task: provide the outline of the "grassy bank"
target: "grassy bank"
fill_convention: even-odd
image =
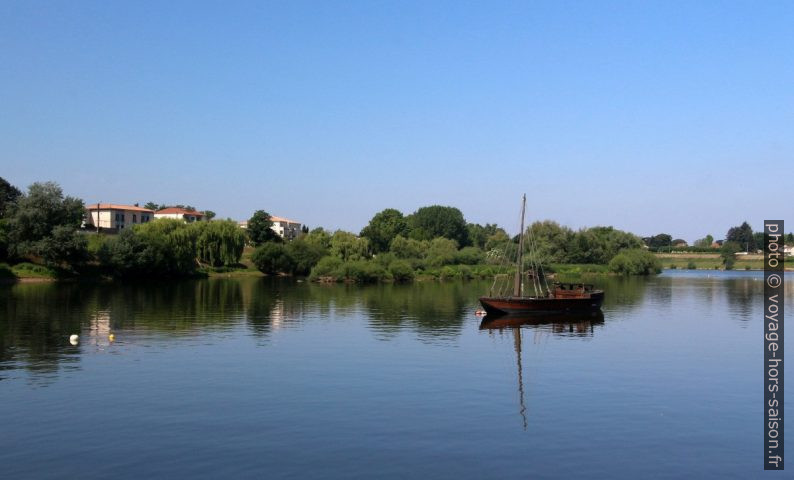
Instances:
[[[689,269],[708,270],[723,269],[724,265],[722,259],[719,254],[655,254],[662,264],[663,268],[668,269]],[[737,255],[733,270],[763,270],[763,255]],[[794,257],[788,257],[786,263],[786,270],[794,270]]]

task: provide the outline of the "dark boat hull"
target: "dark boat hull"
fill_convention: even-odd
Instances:
[[[580,297],[480,297],[480,302],[488,315],[495,315],[534,313],[546,312],[550,313],[590,311],[600,309],[603,302],[604,296],[603,291],[593,291],[589,295]]]

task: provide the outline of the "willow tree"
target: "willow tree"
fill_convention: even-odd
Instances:
[[[207,263],[213,266],[234,265],[240,261],[246,241],[246,234],[234,221],[224,220],[223,221],[197,222],[190,225],[197,230],[196,243],[196,249],[198,257],[202,262]]]

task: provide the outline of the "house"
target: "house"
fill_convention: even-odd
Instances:
[[[790,245],[785,245],[784,248],[784,256],[794,256],[794,246]]]
[[[301,232],[301,223],[281,217],[273,216],[271,218],[273,224],[272,229],[285,240],[291,240],[296,238]]]
[[[161,218],[167,218],[181,220],[190,223],[204,220],[204,215],[202,212],[186,210],[187,209],[176,207],[171,207],[163,209],[154,212],[154,217],[158,219]]]
[[[271,220],[273,223],[271,229],[282,238],[286,240],[292,240],[300,236],[302,224],[298,222],[277,216],[271,216]],[[240,221],[238,224],[240,228],[247,229],[248,221]]]
[[[86,207],[87,215],[84,223],[85,229],[93,229],[106,232],[118,232],[125,228],[129,228],[134,225],[144,223],[151,221],[155,218],[155,211],[136,206],[116,204],[106,204],[98,203]]]

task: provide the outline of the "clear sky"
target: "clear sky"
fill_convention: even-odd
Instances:
[[[516,232],[520,194],[527,192],[529,220],[550,218],[573,227],[611,225],[643,235],[665,232],[691,241],[708,233],[722,239],[729,227],[747,220],[758,230],[764,218],[783,217],[794,228],[791,188],[794,177],[794,1],[531,2],[401,2],[61,1],[0,1],[0,175],[21,188],[40,180],[57,180],[67,193],[91,202],[188,204],[241,220],[260,209],[314,226],[359,231],[376,212],[391,206],[407,214],[427,204],[456,205],[471,222],[496,222]]]

